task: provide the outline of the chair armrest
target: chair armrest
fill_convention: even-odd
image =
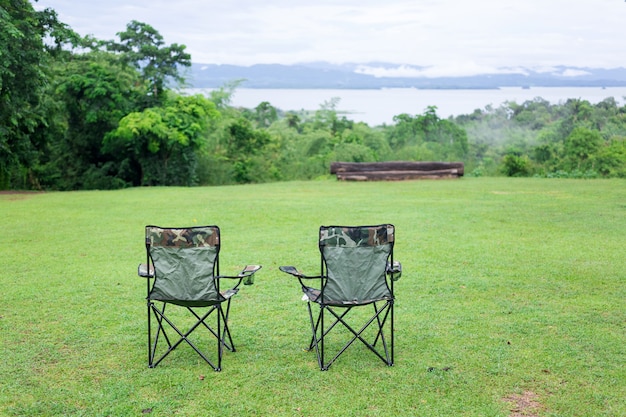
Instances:
[[[223,278],[232,279],[238,279],[243,280],[244,285],[252,285],[254,282],[254,274],[263,267],[260,265],[246,265],[239,274],[235,276],[221,275],[214,277],[219,279]]]
[[[394,261],[392,266],[389,262],[387,263],[386,272],[387,274],[392,276],[393,281],[395,281],[399,280],[402,275],[402,266],[400,262],[398,261]]]
[[[302,278],[305,276],[295,268],[297,267],[291,266],[281,266],[280,265],[279,270],[283,272],[297,277]]]
[[[291,266],[280,266],[279,269],[281,271],[294,276],[300,279],[306,279],[321,278],[323,277],[319,275],[317,276],[308,276],[302,273],[295,268],[297,267]]]
[[[138,269],[138,276],[146,278],[153,278],[154,276],[154,268],[155,267],[151,266],[149,268],[147,264],[139,264]]]
[[[245,277],[251,275],[255,273],[260,269],[263,267],[260,265],[248,265],[244,267],[244,268],[239,274],[238,276],[243,277]]]
[[[257,271],[261,269],[263,267],[260,265],[246,265],[242,271],[238,274],[240,278],[241,277],[244,278],[244,285],[252,285],[254,282],[254,275]]]

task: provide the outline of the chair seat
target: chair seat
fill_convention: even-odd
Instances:
[[[214,300],[168,300],[149,296],[148,298],[149,300],[162,301],[177,305],[183,306],[196,307],[206,307],[218,304],[224,301],[229,299],[238,293],[239,289],[237,288],[233,288],[219,292],[223,299],[223,300],[218,299]]]
[[[384,297],[382,298],[372,299],[357,301],[359,300],[354,300],[350,301],[346,300],[337,300],[327,299],[324,303],[325,305],[336,306],[348,306],[365,305],[380,301],[387,301],[392,299],[392,297]],[[321,294],[321,290],[315,288],[309,287],[303,287],[302,289],[305,297],[304,301],[308,300],[321,304],[320,296]]]

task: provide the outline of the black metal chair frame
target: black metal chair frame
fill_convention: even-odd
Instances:
[[[168,303],[162,302],[161,310],[154,301],[148,301],[148,348],[149,368],[155,368],[164,358],[184,341],[199,354],[198,355],[217,371],[221,370],[221,362],[223,354],[223,347],[232,352],[236,351],[227,325],[228,315],[228,310],[225,315],[221,303],[211,307],[201,316],[191,307],[185,307],[192,315],[196,317],[197,322],[193,325],[184,333],[165,315],[165,308]],[[217,338],[218,344],[218,357],[216,365],[188,338],[195,329],[202,325]],[[157,359],[155,359],[160,334],[162,334],[169,348]],[[165,331],[164,321],[179,335],[179,339],[173,344]],[[205,321],[214,311],[218,311],[217,324],[217,331],[211,328]],[[157,331],[153,341],[151,320],[153,314],[157,322]],[[229,338],[230,345],[226,344],[225,335]],[[230,307],[230,298],[227,305],[227,311]],[[221,323],[225,323],[221,331]]]
[[[248,265],[236,276],[219,275],[219,255],[221,242],[215,245],[217,253],[213,267],[213,277],[217,291],[221,296],[209,305],[193,306],[179,304],[175,302],[151,300],[150,295],[158,277],[155,271],[154,264],[150,250],[152,245],[147,236],[145,243],[147,256],[146,263],[139,265],[138,275],[145,278],[147,283],[148,333],[148,367],[154,368],[183,342],[187,343],[198,355],[216,371],[221,371],[223,353],[224,349],[232,352],[236,351],[228,323],[231,306],[232,297],[237,293],[242,282],[246,285],[252,284],[254,274],[262,267],[258,265]],[[209,355],[196,345],[189,337],[199,327],[207,330],[217,340],[217,361],[209,359]],[[167,304],[172,304],[186,309],[197,320],[184,333],[165,313]],[[235,285],[225,291],[220,291],[220,279],[229,279],[235,281]],[[162,337],[168,348],[157,357],[157,351]],[[173,342],[166,330],[167,326],[178,335],[178,339]],[[214,329],[207,321],[214,312],[216,321]],[[199,226],[181,228],[158,228],[166,230],[194,229]],[[153,333],[153,318],[156,323],[157,331]],[[219,228],[215,226],[201,226],[214,228],[219,235]],[[227,307],[222,307],[225,302]]]

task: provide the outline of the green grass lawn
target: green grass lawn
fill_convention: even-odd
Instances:
[[[577,180],[466,178],[462,180],[354,183],[331,180],[206,188],[141,188],[113,191],[19,194],[0,194],[0,300],[0,416],[207,416],[211,415],[306,416],[511,416],[517,408],[528,416],[626,416],[626,182],[622,180]],[[396,284],[396,364],[389,368],[360,345],[353,345],[326,373],[319,370],[314,353],[302,351],[310,338],[307,313],[297,281],[277,270],[279,265],[295,265],[311,275],[319,270],[317,235],[319,225],[388,223],[396,225],[395,257],[403,263],[403,276]],[[137,264],[145,260],[144,225],[168,226],[219,225],[222,233],[221,273],[234,273],[247,263],[263,264],[252,287],[244,287],[234,302],[230,325],[238,351],[225,353],[222,372],[214,372],[187,346],[182,346],[154,369],[147,368],[145,281],[136,276]],[[515,400],[524,394],[530,402]]]

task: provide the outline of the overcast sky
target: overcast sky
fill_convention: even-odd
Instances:
[[[162,34],[166,43],[185,44],[195,63],[249,65],[263,63],[293,64],[316,61],[335,63],[368,63],[377,61],[398,64],[395,75],[403,74],[402,64],[426,66],[425,75],[468,75],[475,73],[496,72],[498,68],[509,67],[547,68],[558,65],[599,68],[626,67],[626,2],[622,0],[319,0],[312,1],[284,0],[41,0],[33,3],[37,9],[51,7],[57,11],[61,20],[82,35],[90,34],[100,39],[116,39],[116,33],[124,30],[128,22],[136,20],[149,24]],[[379,70],[369,69],[373,73],[383,74]]]

